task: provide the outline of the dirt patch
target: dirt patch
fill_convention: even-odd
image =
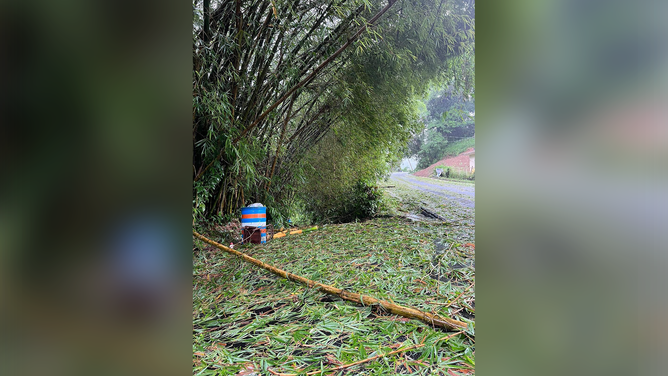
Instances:
[[[474,151],[474,148],[469,148],[464,152],[455,157],[450,156],[443,159],[437,162],[422,170],[420,170],[414,173],[415,176],[428,177],[432,175],[435,168],[441,165],[445,166],[449,166],[458,170],[467,171],[469,167],[469,154]]]

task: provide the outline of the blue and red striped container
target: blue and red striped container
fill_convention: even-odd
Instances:
[[[266,207],[246,207],[241,209],[242,243],[246,239],[250,238],[250,241],[255,244],[266,243]],[[257,236],[248,235],[250,229],[250,233],[257,232],[258,228],[260,232],[259,242]],[[244,230],[246,230],[246,235],[244,235]]]

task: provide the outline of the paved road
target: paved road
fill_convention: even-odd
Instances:
[[[475,186],[471,184],[449,182],[444,180],[433,180],[433,182],[429,182],[419,179],[414,176],[404,172],[396,172],[391,175],[391,180],[403,182],[412,188],[448,199],[457,202],[464,207],[475,208]]]

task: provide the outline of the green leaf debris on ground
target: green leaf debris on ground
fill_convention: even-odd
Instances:
[[[361,306],[281,278],[198,240],[194,242],[193,336],[193,375],[261,375],[278,373],[376,375],[401,374],[468,375],[474,373],[475,282],[473,208],[450,214],[445,208],[435,208],[439,214],[457,221],[444,223],[425,219],[417,221],[417,212],[410,213],[414,198],[408,189],[386,188],[390,205],[385,215],[363,222],[321,226],[317,231],[275,239],[264,245],[238,245],[234,248],[279,268],[325,284],[460,320],[470,324],[467,331],[454,335],[421,322],[390,314],[375,307]],[[373,360],[330,372],[326,371],[369,359]],[[215,231],[204,234],[217,241]],[[422,345],[405,351],[398,351],[415,345]]]

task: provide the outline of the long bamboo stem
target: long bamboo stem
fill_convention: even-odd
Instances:
[[[395,4],[397,0],[389,0],[387,5],[382,9],[359,29],[353,36],[348,39],[346,43],[342,46],[333,54],[324,61],[317,67],[305,78],[298,83],[262,113],[252,124],[247,127],[233,140],[233,144],[235,144],[257,125],[272,111],[280,104],[284,101],[297,90],[313,79],[317,74],[337,57],[361,35],[368,27],[372,25],[389,9]]]
[[[246,261],[260,267],[286,279],[301,283],[311,288],[316,288],[322,292],[341,297],[343,299],[364,305],[379,305],[391,313],[413,319],[417,319],[431,325],[445,328],[451,330],[459,330],[467,328],[467,323],[418,310],[418,309],[402,306],[375,298],[367,295],[362,295],[319,283],[298,275],[293,274],[277,268],[254,258],[209,239],[193,230],[193,235],[204,242],[209,244],[229,253],[240,257]]]

